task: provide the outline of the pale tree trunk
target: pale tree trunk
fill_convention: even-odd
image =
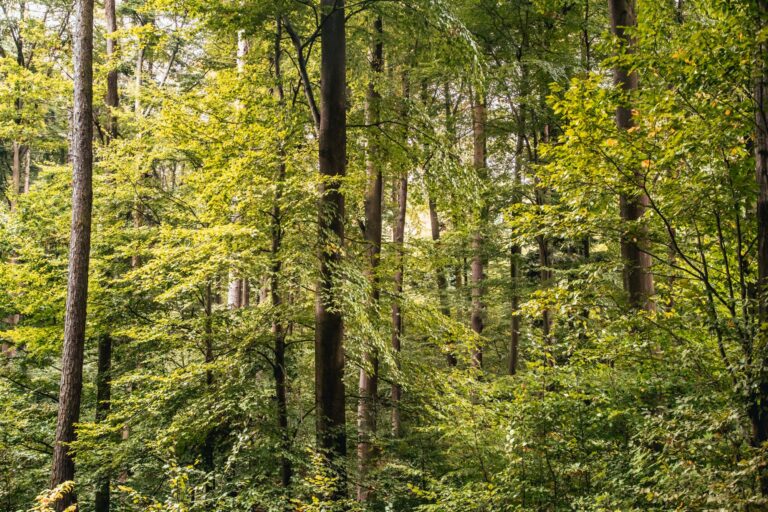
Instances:
[[[51,486],[56,487],[64,482],[74,480],[75,464],[68,445],[76,439],[75,424],[79,421],[81,399],[89,266],[92,204],[92,134],[92,98],[93,10],[93,0],[78,0],[76,22],[73,36],[74,50],[74,79],[73,182],[72,213],[67,292],[58,412],[51,475]],[[56,510],[61,511],[77,501],[74,492],[66,495],[56,505]]]
[[[630,308],[636,309],[655,310],[655,305],[653,301],[654,289],[653,277],[650,271],[651,259],[646,250],[648,243],[647,229],[639,227],[633,232],[625,232],[621,238],[621,252],[624,263],[624,287],[629,299]],[[609,0],[610,6],[612,31],[619,41],[622,49],[628,52],[632,51],[633,43],[632,39],[625,29],[636,26],[635,0]],[[638,194],[620,194],[620,213],[623,221],[634,223],[643,218],[648,202],[648,197],[642,192]],[[631,95],[638,87],[638,75],[625,66],[617,65],[614,69],[614,84],[626,94]],[[616,109],[616,124],[619,129],[628,130],[634,126],[631,108],[628,103],[629,99],[625,98],[623,104]],[[636,186],[641,187],[644,177],[639,167],[625,171],[632,174],[630,178]]]
[[[331,497],[346,496],[346,477],[343,465],[346,454],[346,428],[344,370],[345,359],[343,347],[344,323],[342,314],[337,306],[341,299],[336,274],[338,266],[342,264],[342,250],[344,243],[344,197],[339,186],[346,173],[346,46],[344,1],[340,0],[321,0],[321,107],[319,137],[319,169],[322,180],[319,190],[320,198],[318,208],[320,276],[317,285],[315,316],[316,326],[315,341],[316,444],[340,479]]]
[[[373,77],[368,86],[366,102],[366,123],[370,126],[366,158],[367,176],[367,185],[365,195],[365,218],[364,235],[367,246],[368,265],[367,272],[371,287],[371,298],[370,310],[375,324],[380,294],[378,271],[380,259],[382,236],[382,175],[379,163],[381,156],[378,150],[377,124],[380,120],[380,95],[375,82],[382,73],[383,65],[382,23],[381,17],[377,17],[373,24],[373,42],[370,55],[370,65]],[[363,355],[363,364],[359,374],[358,435],[357,454],[359,470],[356,493],[358,501],[368,501],[372,492],[367,484],[367,477],[374,453],[374,440],[376,433],[376,426],[378,383],[378,356],[375,349],[369,348]]]
[[[483,299],[485,282],[484,265],[484,233],[486,217],[486,206],[482,205],[477,219],[477,223],[471,236],[471,248],[472,252],[471,267],[471,327],[478,337],[482,335],[484,324],[484,308]],[[486,133],[486,108],[485,99],[473,94],[472,117],[473,139],[473,165],[482,182],[487,181]],[[482,368],[482,349],[479,345],[472,348],[471,359],[471,365],[476,368]]]

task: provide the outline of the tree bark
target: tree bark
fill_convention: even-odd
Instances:
[[[96,423],[105,422],[111,406],[111,376],[112,338],[108,333],[100,337],[98,346],[97,389]],[[105,103],[108,109],[107,118],[107,144],[118,136],[116,116],[114,110],[119,106],[118,81],[118,72],[111,64],[107,76],[107,88],[105,98]],[[116,51],[116,41],[114,37],[117,28],[115,0],[104,0],[104,10],[107,28],[106,49],[106,60],[111,63]],[[94,505],[95,512],[109,512],[111,505],[110,485],[111,481],[109,473],[105,473],[97,482]]]
[[[345,358],[343,347],[344,323],[340,307],[339,286],[335,275],[342,260],[344,240],[344,198],[340,186],[346,172],[346,56],[345,13],[343,0],[321,0],[321,114],[319,134],[319,169],[322,180],[319,189],[320,200],[318,207],[320,276],[317,286],[315,313],[316,328],[315,343],[316,434],[318,447],[328,459],[332,469],[338,473],[339,481],[332,497],[346,496],[346,476],[342,466],[347,449],[346,444],[345,388],[343,379]]]
[[[58,413],[51,476],[51,488],[75,479],[75,464],[68,445],[76,439],[75,424],[79,421],[81,396],[86,321],[92,202],[92,146],[93,126],[92,94],[93,20],[93,0],[77,0],[77,18],[73,37],[74,41],[73,173],[72,213],[67,293]],[[56,505],[56,511],[62,511],[77,500],[73,491],[67,494]]]
[[[281,204],[286,176],[286,158],[284,141],[280,141],[278,150],[279,158],[277,182],[271,218],[271,259],[270,292],[274,318],[272,325],[275,357],[274,372],[278,425],[281,445],[280,468],[280,476],[282,487],[290,486],[293,471],[288,453],[290,449],[290,434],[288,429],[286,353],[286,330],[283,322],[281,309],[283,302],[280,285],[280,279],[282,268],[281,252],[283,235]],[[274,67],[278,104],[281,110],[285,108],[284,88],[282,84],[281,59],[282,51],[281,47],[282,27],[281,21],[278,19],[276,24],[277,28],[274,47]]]
[[[757,289],[759,338],[765,339],[768,335],[768,331],[762,327],[768,320],[768,43],[762,41],[758,48],[757,70],[755,84],[755,158],[756,162],[755,175],[758,188],[757,209],[757,258],[758,276]],[[768,441],[768,382],[760,369],[754,371],[757,383],[752,393],[749,414],[752,425],[752,445],[758,448]],[[758,31],[764,29],[768,23],[768,0],[758,0],[757,5]],[[763,496],[768,496],[768,473],[764,468],[759,477],[760,488]],[[765,365],[766,356],[760,353],[761,361],[755,365],[761,367]],[[756,346],[762,346],[764,342],[759,340]]]
[[[99,337],[98,346],[98,359],[96,385],[97,400],[95,418],[95,423],[101,423],[105,421],[109,413],[111,405],[111,365],[112,339],[107,333]],[[94,506],[95,512],[109,512],[110,508],[110,475],[106,473],[97,479]]]
[[[378,138],[375,131],[380,120],[380,95],[376,88],[376,83],[383,70],[382,18],[378,15],[373,22],[373,41],[370,54],[370,66],[373,77],[368,85],[366,101],[366,124],[373,126],[372,133],[368,138],[368,145],[366,157],[367,183],[365,194],[365,223],[364,236],[367,247],[368,265],[367,272],[371,286],[370,309],[374,322],[377,314],[380,291],[378,272],[382,239],[382,174],[379,164]],[[371,490],[366,481],[374,451],[373,444],[377,427],[376,423],[378,388],[378,355],[375,349],[369,348],[363,353],[363,365],[360,369],[359,380],[358,429],[357,457],[359,470],[356,493],[358,501],[368,501],[371,496]]]
[[[395,252],[394,297],[392,304],[392,322],[393,326],[392,339],[392,346],[395,352],[399,353],[401,349],[401,340],[403,332],[403,324],[401,304],[403,289],[404,267],[404,241],[407,204],[408,180],[407,172],[403,172],[398,179],[396,188],[397,208],[393,232],[393,241]],[[392,417],[392,428],[393,436],[398,438],[401,434],[402,428],[400,409],[400,403],[402,396],[402,387],[395,381],[392,385],[392,400],[393,404]]]
[[[630,307],[634,309],[654,310],[655,306],[653,301],[654,289],[653,277],[650,271],[651,263],[650,255],[645,250],[648,244],[647,230],[640,225],[632,232],[625,232],[621,238],[621,252],[624,263],[624,289],[628,296]],[[633,41],[626,28],[636,27],[635,0],[609,0],[610,6],[612,32],[619,42],[620,48],[630,54],[633,49]],[[648,202],[648,197],[641,191],[632,194],[622,193],[620,197],[620,214],[624,222],[637,223],[644,215]],[[614,84],[622,90],[628,96],[639,87],[637,74],[624,65],[617,64],[614,70]],[[634,125],[631,108],[627,102],[629,98],[624,98],[624,103],[616,109],[616,124],[620,130],[629,130]],[[639,190],[644,179],[640,168],[631,169],[633,183]]]
[[[484,265],[484,236],[483,231],[485,227],[486,207],[483,203],[477,219],[477,225],[471,239],[472,258],[471,263],[471,328],[478,336],[482,335],[484,324],[484,308],[483,299],[485,282]],[[473,140],[473,165],[481,180],[485,181],[487,177],[486,152],[486,111],[485,100],[477,95],[473,95],[472,116]],[[474,368],[482,368],[482,348],[478,346],[473,348],[471,355],[471,363]]]

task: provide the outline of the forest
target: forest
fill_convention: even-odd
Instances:
[[[768,511],[768,0],[0,0],[0,512],[289,512]]]

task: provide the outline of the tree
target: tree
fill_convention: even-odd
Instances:
[[[346,454],[344,362],[343,340],[344,336],[344,323],[338,295],[340,286],[337,275],[342,259],[344,243],[344,197],[340,185],[346,170],[346,52],[345,13],[343,0],[321,0],[321,98],[319,136],[320,198],[318,208],[320,274],[315,309],[315,384],[317,429],[317,444],[339,475],[340,480],[333,494],[342,497],[345,493],[345,482],[341,465]]]
[[[632,308],[651,310],[655,308],[653,300],[654,291],[653,276],[650,270],[651,264],[646,229],[640,224],[648,204],[648,199],[642,189],[642,182],[645,178],[639,168],[620,170],[627,178],[632,185],[629,191],[622,193],[620,199],[622,220],[628,223],[633,223],[621,237],[621,253],[624,260],[624,286],[629,298],[629,303]],[[633,52],[631,30],[636,25],[635,0],[610,0],[611,22],[612,32],[618,41],[620,54]],[[631,100],[632,93],[638,89],[638,75],[620,61],[614,68],[614,84],[625,95],[622,104],[616,109],[616,123],[619,129],[628,130],[633,127]]]
[[[79,421],[83,378],[83,367],[88,289],[88,274],[90,253],[93,155],[92,147],[93,89],[93,1],[81,0],[77,3],[77,17],[74,44],[74,72],[75,90],[74,94],[72,156],[73,154],[72,213],[67,290],[67,304],[65,318],[58,414],[51,475],[51,488],[56,487],[65,482],[74,480],[75,466],[69,444],[76,439],[75,425]],[[70,491],[56,505],[56,510],[63,510],[76,501],[75,495]]]

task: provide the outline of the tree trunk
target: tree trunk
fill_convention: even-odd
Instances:
[[[373,127],[370,132],[366,157],[367,177],[367,185],[365,193],[365,224],[364,235],[367,246],[368,260],[368,278],[371,284],[370,310],[375,324],[380,296],[378,271],[382,239],[382,173],[378,164],[381,157],[378,150],[377,128]],[[371,490],[366,481],[374,451],[373,443],[376,433],[377,400],[378,392],[378,356],[375,349],[368,348],[363,355],[363,365],[359,371],[358,435],[357,454],[359,472],[356,493],[358,501],[368,501],[371,496]],[[376,88],[376,81],[383,71],[382,19],[378,15],[373,23],[373,39],[370,57],[370,66],[374,78],[368,84],[366,103],[366,124],[373,126],[380,122],[380,95]]]
[[[51,488],[74,479],[75,465],[68,445],[76,439],[75,424],[79,421],[80,409],[86,320],[92,201],[92,102],[93,0],[77,0],[77,18],[74,33],[74,80],[73,181],[72,214],[67,293],[58,413],[51,476]],[[56,510],[61,511],[77,501],[73,491],[64,496],[56,505]]]
[[[404,242],[407,202],[408,182],[407,172],[403,172],[398,180],[396,192],[397,202],[397,208],[393,232],[393,242],[395,250],[394,297],[392,304],[392,322],[393,326],[392,339],[392,346],[395,352],[399,353],[401,349],[401,341],[403,330],[401,304],[403,289],[404,267]],[[393,436],[400,437],[402,429],[400,407],[402,392],[401,386],[395,381],[392,385],[392,400],[393,404],[392,417],[392,428]]]
[[[271,267],[270,284],[271,302],[274,318],[272,326],[274,337],[274,349],[275,355],[274,372],[278,425],[281,441],[280,472],[281,484],[285,487],[289,486],[292,476],[292,466],[288,454],[290,447],[290,435],[288,427],[286,354],[285,340],[286,336],[286,330],[283,322],[281,309],[283,302],[280,286],[280,279],[282,267],[281,251],[283,235],[281,203],[286,175],[286,157],[284,145],[284,141],[280,141],[278,150],[280,158],[277,181],[271,219]],[[274,50],[274,68],[276,83],[276,91],[279,107],[284,110],[285,106],[284,90],[282,84],[281,51],[282,23],[278,18]]]
[[[114,110],[119,106],[118,81],[118,72],[112,59],[116,58],[117,42],[114,34],[117,30],[116,5],[116,0],[105,0],[104,5],[107,35],[106,42],[106,58],[110,65],[107,77],[107,87],[105,101],[108,108],[108,114],[107,131],[110,140],[118,137],[117,122]]]
[[[95,423],[101,423],[105,421],[109,413],[111,405],[111,363],[112,341],[111,337],[107,334],[100,336],[98,343],[98,359],[96,385],[97,400],[95,418]],[[110,508],[110,475],[106,473],[97,479],[95,497],[94,508],[95,512],[109,512]]]
[[[483,296],[485,283],[484,282],[484,236],[483,231],[485,227],[486,206],[482,204],[480,213],[477,219],[477,225],[471,239],[472,258],[471,263],[471,328],[478,336],[482,335],[484,324],[483,316],[484,312]],[[473,147],[474,151],[473,164],[481,180],[485,181],[487,177],[486,156],[486,111],[485,100],[473,94],[472,116],[473,138]],[[482,368],[482,349],[479,345],[473,348],[471,356],[471,363],[474,368]]]
[[[650,272],[651,262],[650,255],[644,250],[648,244],[647,229],[639,227],[633,232],[625,232],[621,239],[621,251],[624,262],[624,287],[629,299],[630,308],[652,311],[656,308],[653,301],[654,290],[653,277]],[[631,53],[633,44],[631,37],[624,28],[636,26],[635,0],[609,0],[610,6],[612,31],[619,41],[621,49]],[[641,191],[639,194],[620,194],[620,213],[623,221],[635,223],[643,217],[649,198]],[[622,90],[628,96],[639,87],[637,74],[624,66],[618,65],[614,69],[614,84]],[[628,130],[634,126],[631,108],[628,103],[629,98],[624,98],[624,103],[616,109],[616,124],[619,129]],[[633,183],[640,189],[644,178],[640,169],[636,168],[631,170]]]
[[[344,325],[335,273],[342,262],[342,250],[344,243],[344,197],[339,187],[346,171],[346,48],[344,0],[322,0],[321,41],[321,114],[319,136],[319,168],[322,180],[319,189],[320,200],[318,213],[320,274],[317,290],[315,313],[316,324],[315,343],[316,430],[318,447],[328,459],[332,469],[338,473],[339,481],[332,497],[346,496],[346,477],[342,466],[346,451],[346,431],[344,369],[345,358],[343,348]]]
[[[108,333],[99,338],[98,350],[96,423],[105,422],[110,409],[111,391],[111,369],[112,339]],[[107,129],[108,135],[107,144],[118,136],[116,117],[114,111],[119,106],[118,83],[118,71],[111,65],[107,75],[107,88],[105,98],[105,103],[108,108]],[[116,49],[116,41],[112,36],[117,29],[115,0],[104,0],[104,10],[107,27],[106,54],[107,61],[110,62],[114,57]],[[110,486],[111,482],[109,473],[105,473],[98,481],[95,496],[94,508],[95,512],[109,512],[111,504]]]
[[[763,347],[768,331],[762,327],[768,320],[768,117],[768,44],[764,41],[759,45],[755,86],[755,138],[756,180],[758,188],[757,211],[757,255],[758,279],[757,288],[759,337],[763,339],[754,345]],[[759,368],[753,378],[757,380],[749,411],[752,424],[752,445],[760,448],[768,439],[768,382]],[[768,23],[768,0],[758,0],[758,31],[763,30]],[[760,486],[763,496],[768,496],[768,474],[764,468],[760,475]],[[761,367],[765,365],[765,354],[760,354],[761,360],[755,365]]]

